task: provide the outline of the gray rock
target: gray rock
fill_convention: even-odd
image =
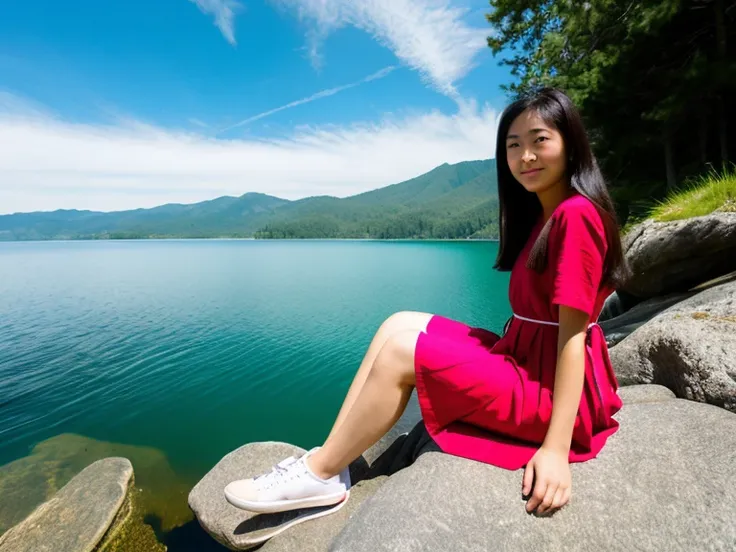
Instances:
[[[624,248],[633,276],[624,287],[625,291],[641,298],[648,298],[669,293],[686,291],[700,283],[736,270],[736,213],[726,213],[722,212],[678,221],[661,223],[648,220],[632,229],[624,238]]]
[[[638,304],[619,316],[598,322],[605,336],[608,347],[612,347],[620,342],[659,313],[676,304],[694,295],[697,292],[686,292],[682,293],[671,294],[661,297],[657,297],[650,299]]]
[[[390,476],[414,463],[419,455],[420,451],[436,450],[440,451],[427,432],[421,417],[421,413],[417,412],[402,421],[401,430],[406,429],[410,420],[414,419],[414,426],[409,432],[395,433],[396,427],[362,456],[369,461],[370,466],[365,472],[364,477]],[[618,393],[624,404],[631,404],[661,402],[676,398],[674,393],[663,385],[647,384],[639,384],[619,388]],[[394,440],[387,445],[389,438]],[[376,453],[376,449],[380,450],[380,455]]]
[[[105,536],[125,502],[128,491],[132,484],[133,470],[131,463],[126,458],[107,458],[93,463],[74,477],[48,501],[40,505],[23,521],[10,529],[0,537],[0,552],[87,552],[95,550]]]
[[[388,479],[384,476],[362,481],[353,487],[348,502],[345,507],[337,512],[321,518],[309,521],[293,527],[267,542],[260,550],[264,552],[327,552],[331,543],[365,501],[371,497],[383,484]]]
[[[572,465],[573,493],[570,504],[547,519],[526,514],[521,493],[522,470],[513,472],[437,452],[434,443],[427,443],[414,464],[390,477],[377,493],[360,508],[334,542],[329,550],[354,552],[395,551],[492,551],[542,550],[551,552],[600,550],[628,552],[632,550],[713,551],[733,551],[736,546],[736,415],[712,406],[674,399],[661,402],[626,405],[616,416],[622,425],[596,460]]]
[[[720,276],[704,282],[694,287],[693,287],[691,291],[698,292],[727,283],[736,281],[736,271]]]
[[[228,454],[199,481],[189,494],[189,504],[200,524],[214,539],[232,550],[246,550],[254,547],[254,537],[269,534],[273,529],[293,519],[299,512],[287,512],[280,514],[258,515],[235,508],[226,501],[223,492],[229,482],[267,472],[273,465],[289,456],[303,454],[305,450],[289,444],[273,442],[263,442],[246,445]],[[305,552],[327,551],[329,544],[364,500],[375,492],[384,481],[385,476],[359,482],[353,486],[348,502],[342,509],[324,517],[308,521],[292,527],[268,541],[261,549],[265,552],[272,552],[298,550]]]
[[[705,290],[727,283],[736,281],[736,271],[702,283],[686,292],[670,294],[642,301],[621,290],[613,293],[607,298],[597,322],[604,332],[608,346],[612,347],[624,339],[655,316],[668,308]]]
[[[610,294],[605,301],[598,319],[599,323],[618,317],[632,308],[642,300],[621,290],[617,290]]]
[[[379,458],[371,464],[368,476],[384,475],[390,476],[414,463],[421,452],[434,451],[441,451],[429,435],[420,416],[411,431],[407,433],[403,433],[397,437],[390,447],[386,448]],[[673,392],[664,386],[652,384],[641,384],[622,387],[617,392],[625,405],[633,404],[662,402],[676,398]]]
[[[622,387],[618,390],[618,394],[625,405],[647,403],[651,403],[662,402],[676,398],[675,394],[670,390],[664,386],[651,384],[641,384]]]
[[[673,306],[651,320],[610,350],[611,360],[620,384],[655,383],[669,387],[678,397],[713,404],[736,412],[736,281],[711,288]]]

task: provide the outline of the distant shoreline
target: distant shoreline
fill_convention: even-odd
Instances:
[[[214,238],[191,238],[104,238],[100,239],[92,238],[43,239],[33,240],[0,240],[0,244],[9,243],[43,243],[66,242],[138,242],[169,241],[247,241],[270,242],[298,242],[317,241],[321,242],[334,241],[382,242],[496,242],[500,239],[480,238],[450,238],[446,239],[438,238],[324,238],[271,238],[267,239],[218,237]]]

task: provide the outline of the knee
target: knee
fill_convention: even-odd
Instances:
[[[381,330],[391,334],[395,333],[405,327],[407,318],[410,313],[407,311],[400,311],[392,314],[387,318],[384,321],[381,325]]]
[[[381,331],[389,336],[410,330],[420,329],[421,326],[425,326],[431,315],[412,311],[399,311],[389,316],[382,324],[379,331]]]

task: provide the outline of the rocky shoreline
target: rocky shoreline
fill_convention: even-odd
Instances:
[[[626,288],[609,298],[599,321],[608,341],[624,407],[616,416],[622,426],[597,459],[572,466],[575,489],[572,503],[546,520],[525,514],[520,491],[521,474],[442,454],[426,433],[415,403],[390,433],[350,467],[354,483],[347,505],[336,513],[292,527],[262,543],[263,537],[293,516],[256,516],[231,507],[221,492],[227,482],[246,473],[260,473],[284,457],[302,451],[292,445],[271,442],[247,444],[224,457],[189,493],[189,505],[203,528],[219,543],[236,551],[261,546],[264,551],[483,550],[541,549],[546,550],[736,550],[736,233],[736,213],[714,213],[707,216],[669,223],[645,222],[628,233],[623,244],[634,275]],[[107,458],[86,467],[46,502],[0,537],[0,552],[166,550],[136,512],[132,465],[124,458]]]

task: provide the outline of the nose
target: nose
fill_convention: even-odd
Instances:
[[[530,150],[525,150],[522,156],[522,161],[526,163],[530,163],[534,161],[536,157],[533,152],[529,151]]]

